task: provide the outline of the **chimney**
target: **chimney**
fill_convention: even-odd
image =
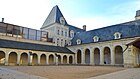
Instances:
[[[2,22],[4,22],[4,18],[2,18]]]
[[[140,10],[137,10],[136,13],[135,20],[140,20]]]
[[[87,31],[86,30],[86,25],[83,25],[83,30]]]

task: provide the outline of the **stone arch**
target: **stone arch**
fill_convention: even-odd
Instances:
[[[65,54],[63,57],[63,64],[67,64],[67,56]]]
[[[95,48],[94,51],[94,63],[95,65],[99,65],[100,63],[100,49],[99,48]]]
[[[81,64],[81,60],[82,56],[81,58],[82,53],[80,49],[78,50],[77,51],[77,63],[80,64]]]
[[[27,52],[26,54],[25,52],[21,54],[20,59],[20,64],[23,65],[27,65],[28,63],[28,57],[29,59]]]
[[[5,52],[4,51],[0,51],[0,64],[5,64]]]
[[[85,51],[85,64],[90,64],[90,51],[91,50],[87,49]]]
[[[123,48],[120,46],[116,46],[115,49],[115,64],[123,64]]]
[[[38,63],[38,55],[35,53],[33,53],[32,56],[32,65],[37,65]]]
[[[17,63],[17,53],[15,52],[10,52],[8,60],[9,65],[16,65]]]
[[[104,64],[111,64],[111,52],[109,47],[105,47],[104,50]]]
[[[51,54],[49,56],[49,64],[54,64],[54,56],[55,55]]]
[[[69,56],[69,64],[72,64],[73,62],[73,57],[71,56]]]
[[[58,64],[61,64],[61,55],[56,56],[58,57]]]
[[[43,54],[40,56],[40,63],[41,65],[45,65],[46,63],[46,56],[47,55]]]

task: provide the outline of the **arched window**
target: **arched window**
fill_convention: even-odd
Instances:
[[[120,39],[121,37],[121,33],[117,32],[115,33],[114,34],[114,39]]]
[[[94,42],[98,42],[99,41],[99,37],[98,36],[94,36],[93,38]]]
[[[81,40],[79,39],[77,39],[77,44],[81,44]]]
[[[74,36],[74,31],[72,29],[70,32],[70,37],[73,38]]]

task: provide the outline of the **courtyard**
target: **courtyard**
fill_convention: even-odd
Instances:
[[[118,71],[124,70],[127,68],[120,67],[104,66],[1,66],[1,67],[9,69],[14,70],[25,73],[30,75],[34,75],[48,78],[49,79],[82,79],[89,78],[97,76],[106,74]]]

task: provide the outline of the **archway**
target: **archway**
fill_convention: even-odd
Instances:
[[[72,64],[73,62],[73,57],[71,55],[69,58],[69,64]]]
[[[110,52],[111,54],[110,49],[109,47],[105,47],[104,50],[104,64],[110,64],[111,62],[111,57]]]
[[[85,51],[85,62],[86,64],[90,64],[90,51],[91,50],[87,49]]]
[[[65,54],[63,57],[63,64],[67,64],[67,56]]]
[[[54,64],[54,57],[51,53],[51,55],[49,55],[49,64]]]
[[[5,64],[5,52],[1,51],[0,52],[0,64]]]
[[[26,53],[22,53],[20,59],[20,64],[23,65],[27,65],[28,63],[28,54]]]
[[[58,57],[58,64],[61,64],[61,56],[60,55],[56,56]]]
[[[115,64],[123,64],[123,48],[120,46],[116,46],[115,49]]]
[[[33,53],[32,56],[33,57],[32,60],[32,65],[37,65],[38,63],[38,57],[36,53]]]
[[[100,63],[100,52],[99,48],[95,48],[94,53],[94,63],[95,65],[99,65]]]
[[[40,57],[40,64],[42,65],[46,65],[46,55],[44,54],[43,53]]]
[[[17,53],[16,52],[12,52],[9,54],[9,58],[8,61],[9,65],[16,65],[17,63]]]
[[[81,64],[81,50],[78,50],[77,53],[77,63],[80,64]]]

